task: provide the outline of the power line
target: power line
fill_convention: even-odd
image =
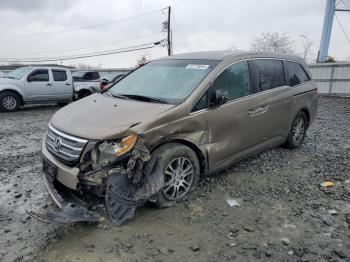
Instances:
[[[83,58],[95,57],[100,56],[104,56],[114,54],[123,53],[153,48],[162,43],[162,42],[166,40],[164,38],[163,40],[155,42],[143,44],[119,49],[107,50],[99,52],[92,53],[88,53],[74,56],[56,57],[46,58],[40,58],[34,59],[36,58],[28,59],[20,59],[12,58],[8,59],[4,58],[0,58],[1,63],[2,62],[6,62],[11,63],[18,62],[25,63],[30,62],[34,63],[43,62],[48,62],[59,61],[76,59]]]
[[[164,8],[160,9],[159,9],[144,13],[137,15],[124,18],[110,21],[98,24],[91,25],[77,28],[73,28],[64,30],[53,31],[49,32],[37,33],[26,34],[6,35],[0,35],[0,38],[7,38],[24,37],[39,36],[48,35],[52,35],[56,34],[65,33],[76,31],[86,30],[87,29],[99,27],[120,22],[122,22],[133,19],[149,15],[163,10]]]
[[[345,1],[343,1],[343,6],[344,4],[345,8],[348,8],[348,3]]]
[[[189,50],[189,46],[180,27],[174,14],[174,13],[173,11],[173,15],[176,27],[177,27],[180,33],[181,38],[182,38],[185,45],[187,49],[188,50]]]
[[[350,44],[350,39],[346,32],[345,31],[345,30],[338,17],[336,13],[335,12],[335,16],[340,26],[340,27],[344,34],[349,44]]]
[[[68,52],[73,51],[78,51],[87,49],[96,48],[109,45],[126,42],[129,41],[146,37],[161,34],[159,33],[163,33],[162,31],[158,31],[158,32],[147,34],[137,36],[130,38],[125,39],[117,41],[110,42],[98,45],[93,45],[85,47],[71,49],[67,49],[55,51],[41,52],[23,53],[18,53],[16,54],[26,55],[45,54],[52,54]]]
[[[340,5],[343,1],[344,0],[340,0],[336,5],[336,6]]]

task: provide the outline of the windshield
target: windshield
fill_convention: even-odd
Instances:
[[[145,97],[173,104],[178,104],[184,101],[198,85],[219,62],[215,60],[177,60],[160,60],[151,62],[138,69],[117,83],[108,90],[109,93],[115,96],[124,96],[136,99],[140,97]]]
[[[32,70],[32,68],[24,67],[20,67],[22,68],[18,68],[8,73],[6,76],[8,78],[19,80],[23,78],[28,72]]]

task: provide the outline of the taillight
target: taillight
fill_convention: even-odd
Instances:
[[[105,86],[103,82],[101,82],[100,85],[100,90],[103,91],[104,90],[104,86]]]

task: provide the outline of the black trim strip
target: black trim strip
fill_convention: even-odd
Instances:
[[[293,97],[301,95],[307,93],[315,91],[317,91],[317,88],[310,90],[300,93],[299,93],[295,95],[293,95]]]

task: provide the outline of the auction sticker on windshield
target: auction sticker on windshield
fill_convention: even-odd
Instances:
[[[186,67],[186,69],[201,69],[203,70],[208,69],[210,65],[198,64],[188,64]]]

